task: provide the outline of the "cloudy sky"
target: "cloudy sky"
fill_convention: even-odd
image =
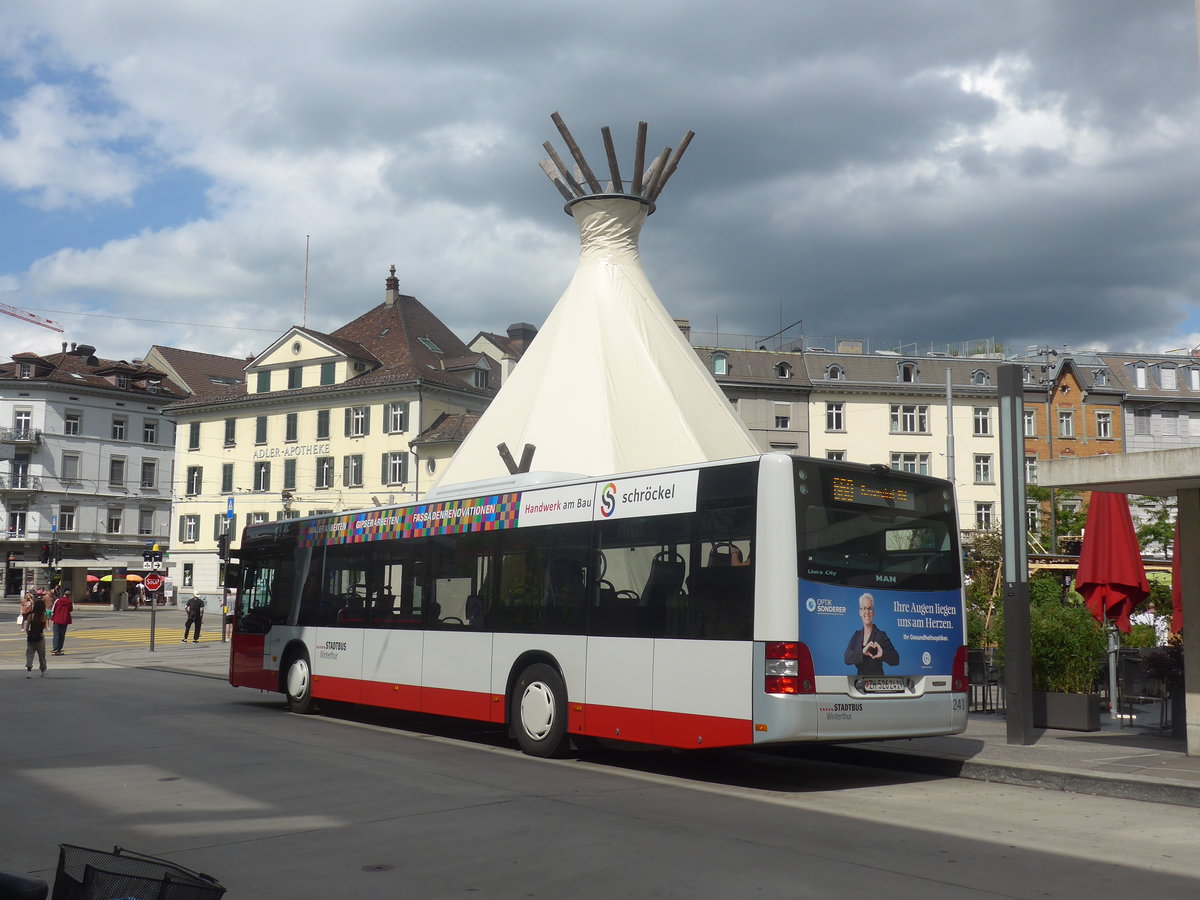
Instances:
[[[249,0],[42,0],[2,5],[0,22],[0,300],[63,324],[63,335],[0,316],[0,359],[24,350],[53,352],[63,340],[93,343],[105,358],[138,358],[153,343],[231,355],[255,354],[292,323],[329,331],[381,301],[387,268],[465,339],[521,320],[541,324],[574,269],[579,238],[558,194],[537,166],[546,139],[566,154],[549,115],[560,110],[594,166],[604,167],[600,126],[612,127],[625,170],[631,169],[637,121],[649,122],[651,147],[675,146],[689,128],[697,134],[642,235],[643,264],[668,309],[700,331],[763,335],[801,319],[805,334],[902,342],[995,339],[1014,349],[1034,344],[1165,351],[1200,344],[1200,77],[1195,0],[1017,0],[989,4],[944,0],[768,0],[755,4],[613,0],[602,4],[496,0]],[[305,240],[310,240],[307,311],[304,302]]]

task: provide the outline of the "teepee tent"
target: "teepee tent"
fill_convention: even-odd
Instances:
[[[612,179],[603,187],[593,173],[558,113],[552,117],[579,169],[577,179],[548,142],[544,146],[552,158],[541,165],[567,201],[564,208],[579,227],[581,248],[578,267],[571,281],[509,379],[443,471],[434,489],[531,470],[598,475],[749,455],[759,452],[750,434],[654,292],[639,261],[638,238],[644,222],[691,139],[690,131],[674,154],[668,146],[643,173],[647,123],[639,123],[633,179],[626,192],[608,127],[601,129]]]

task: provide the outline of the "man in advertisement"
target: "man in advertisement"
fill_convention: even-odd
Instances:
[[[874,626],[875,602],[873,595],[869,593],[863,593],[859,599],[859,614],[863,624],[862,628],[854,632],[844,653],[844,664],[855,666],[859,676],[884,676],[884,664],[895,666],[899,664],[899,655],[886,632]]]

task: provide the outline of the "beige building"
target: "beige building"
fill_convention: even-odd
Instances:
[[[173,404],[166,413],[177,422],[171,570],[182,590],[219,593],[218,538],[228,530],[235,548],[244,524],[400,502],[417,498],[457,447],[456,432],[445,424],[483,411],[494,395],[498,366],[483,353],[473,352],[416,298],[400,294],[393,268],[382,303],[330,334],[295,326],[244,365],[245,383]],[[423,443],[417,439],[437,423],[436,431]]]

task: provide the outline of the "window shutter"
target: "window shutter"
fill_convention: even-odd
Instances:
[[[351,455],[347,455],[343,457],[343,485],[348,486],[351,481]]]
[[[186,537],[186,516],[181,515],[179,518],[179,539],[182,543]]]
[[[401,404],[401,413],[400,430],[404,432],[408,431],[409,411],[410,403],[406,401]]]
[[[370,418],[371,406],[363,406],[363,436],[370,434]]]
[[[390,471],[390,453],[384,452],[381,459],[381,476],[380,478],[381,484],[386,485],[390,483],[389,479]]]
[[[401,457],[401,483],[408,483],[409,454],[406,450]]]
[[[344,410],[344,436],[351,436],[352,420],[352,409],[348,407]]]
[[[223,514],[219,513],[214,515],[214,522],[213,539],[217,540],[222,532],[222,524]]]

